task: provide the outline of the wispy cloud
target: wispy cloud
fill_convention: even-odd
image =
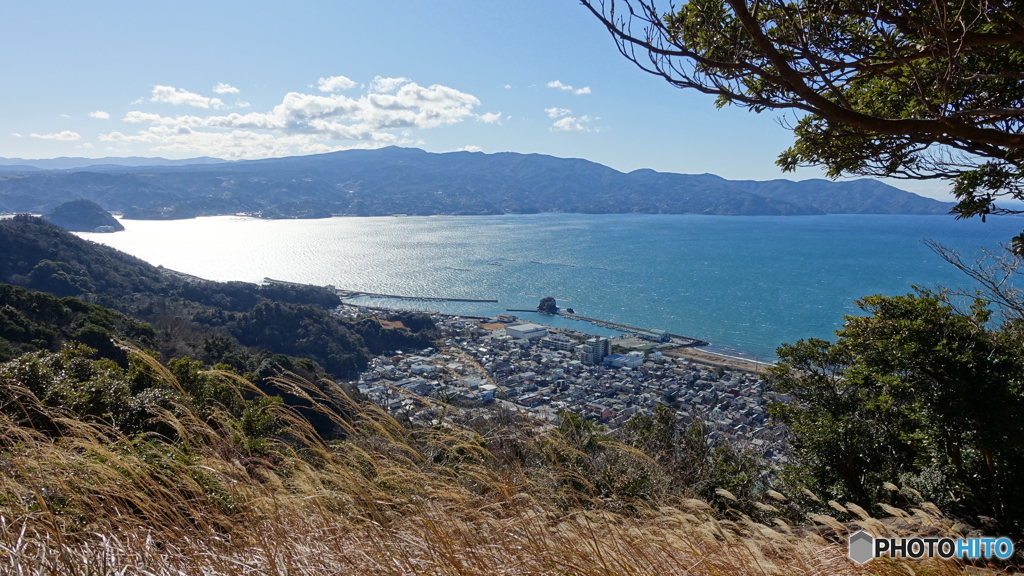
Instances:
[[[488,124],[495,123],[500,123],[501,117],[502,115],[500,111],[496,113],[485,113],[477,116],[478,120]]]
[[[225,105],[220,99],[206,97],[188,91],[183,89],[178,89],[170,86],[158,85],[154,87],[150,101],[155,102],[169,103],[174,105],[183,104],[204,109],[213,108],[220,108]]]
[[[554,122],[551,129],[554,131],[580,131],[591,132],[597,130],[589,126],[593,119],[586,115],[579,117],[565,116]]]
[[[11,133],[12,135],[18,138],[22,138],[22,135],[18,133]]]
[[[482,148],[480,146],[472,145],[468,145],[450,151],[454,152],[458,152],[462,151],[471,152],[482,152]]]
[[[58,133],[42,134],[33,133],[29,135],[34,138],[64,141],[72,141],[79,140],[81,137],[79,133],[67,130],[66,130]]]
[[[323,92],[334,92],[339,90],[343,90],[351,88],[355,86],[355,82],[344,76],[333,76],[329,77],[321,77],[318,81],[318,89]]]
[[[240,92],[239,89],[231,85],[222,82],[218,82],[212,89],[215,93],[222,94],[236,94]]]
[[[97,119],[103,119],[105,120],[110,118],[110,114],[107,112],[98,110],[93,112],[88,113],[88,116]]]
[[[567,85],[558,80],[547,82],[547,86],[551,88],[556,88],[565,91],[570,91],[574,94],[581,95],[590,94],[591,90],[589,86],[587,86],[577,89],[570,85]]]
[[[550,118],[556,118],[570,114],[571,114],[571,110],[562,108],[553,107],[544,110]]]

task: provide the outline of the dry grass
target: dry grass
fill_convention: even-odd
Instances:
[[[468,429],[451,425],[417,432],[406,430],[374,406],[357,406],[337,390],[313,386],[296,378],[281,378],[279,385],[303,397],[349,432],[346,441],[325,443],[301,416],[282,406],[277,417],[289,429],[268,454],[255,456],[238,451],[238,426],[227,415],[201,418],[186,407],[159,416],[180,435],[175,443],[154,437],[124,437],[111,428],[85,423],[42,406],[25,389],[3,389],[1,397],[49,414],[62,428],[58,438],[19,425],[0,415],[0,572],[21,575],[64,574],[431,574],[728,575],[751,574],[959,574],[956,564],[875,562],[860,568],[845,558],[845,526],[828,517],[817,517],[818,524],[834,524],[840,535],[828,540],[816,530],[793,528],[780,520],[769,526],[736,513],[717,513],[705,502],[665,496],[658,502],[622,504],[571,491],[563,480],[573,472],[552,465],[518,466],[485,448],[487,439]],[[932,508],[898,512],[905,528],[950,531],[952,526]],[[523,441],[539,463],[561,440],[550,433]],[[859,524],[878,535],[894,529],[892,523],[865,516]],[[761,508],[766,511],[783,496],[768,494]],[[174,376],[154,363],[154,367],[172,388]]]

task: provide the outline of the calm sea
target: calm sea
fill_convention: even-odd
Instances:
[[[452,303],[360,299],[370,304],[492,316],[509,308],[535,308],[541,296],[552,296],[582,315],[634,326],[661,329],[710,341],[716,350],[769,358],[780,343],[808,337],[832,338],[846,315],[859,312],[851,301],[868,294],[906,294],[913,286],[967,286],[967,279],[924,246],[920,239],[930,238],[970,254],[1005,241],[1024,230],[1024,218],[1000,217],[988,221],[956,221],[950,216],[889,216],[843,215],[800,217],[729,217],[678,215],[579,215],[543,214],[481,217],[394,217],[272,221],[234,217],[212,217],[168,222],[124,220],[126,231],[113,234],[79,234],[159,265],[208,279],[260,282],[264,277],[386,294],[499,300],[498,304]],[[549,317],[544,320],[597,333],[608,333],[587,324]],[[539,315],[519,314],[526,319],[541,320]]]

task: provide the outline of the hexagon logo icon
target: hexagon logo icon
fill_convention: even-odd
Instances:
[[[864,564],[873,558],[873,537],[865,531],[861,530],[849,536],[848,551],[848,555],[850,559],[859,564]]]

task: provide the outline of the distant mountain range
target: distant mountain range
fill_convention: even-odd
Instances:
[[[731,181],[711,174],[689,175],[642,170],[625,173],[587,160],[558,158],[539,154],[457,152],[436,154],[417,149],[392,147],[373,150],[353,150],[317,155],[234,162],[203,158],[179,161],[133,158],[91,160],[108,164],[77,165],[89,159],[55,159],[51,161],[3,160],[13,164],[0,168],[0,211],[42,213],[66,201],[86,198],[109,210],[123,212],[126,218],[167,219],[245,212],[268,218],[315,218],[336,215],[444,214],[465,215],[550,212],[742,215],[887,214],[946,214],[952,204],[922,197],[871,179],[836,182],[822,180]]]
[[[209,157],[200,157],[188,159],[175,160],[147,157],[107,157],[98,159],[77,157],[63,157],[48,159],[34,159],[6,158],[0,157],[0,170],[66,170],[99,167],[124,166],[129,167],[152,166],[171,166],[195,164],[216,164],[228,162],[221,159]]]

